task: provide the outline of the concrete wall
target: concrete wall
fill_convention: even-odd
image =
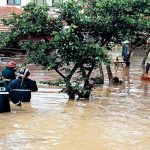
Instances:
[[[45,2],[49,5],[47,6],[52,6],[52,0],[48,0]]]
[[[4,6],[2,7],[6,6],[10,7],[8,6],[14,6],[18,8],[22,7],[20,6],[24,6],[33,0],[21,0],[21,5],[7,5],[7,0],[0,0],[0,6]],[[48,0],[49,2],[50,4],[52,0]]]
[[[21,5],[7,5],[7,0],[0,0],[0,6],[6,7],[5,6],[9,7],[13,6],[19,8],[22,6],[24,6],[32,0],[21,0]]]
[[[6,6],[6,2],[8,1],[4,0],[0,0],[0,6]]]
[[[30,0],[21,0],[21,6],[24,6],[30,2],[32,1]]]
[[[4,6],[2,7],[7,6],[14,6],[18,8],[21,8],[19,7],[24,6],[28,3],[32,1],[33,0],[21,0],[21,6],[19,5],[7,5],[7,0],[0,0],[0,6]],[[52,6],[52,0],[46,0],[46,1],[48,5],[48,6]],[[61,1],[59,0],[53,0],[56,2]],[[63,0],[63,2],[66,2],[68,0]]]

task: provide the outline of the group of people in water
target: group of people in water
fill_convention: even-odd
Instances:
[[[12,61],[9,61],[1,72],[0,81],[0,113],[5,112],[10,112],[11,110],[10,105],[10,101],[18,106],[21,106],[21,103],[24,102],[30,102],[31,96],[31,92],[34,92],[38,90],[37,84],[36,81],[29,79],[30,71],[25,67],[19,68],[21,69],[16,70],[16,62]]]

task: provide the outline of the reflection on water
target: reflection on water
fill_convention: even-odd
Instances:
[[[118,86],[109,86],[107,77],[105,85],[93,89],[90,101],[84,101],[80,102],[74,101],[68,101],[68,96],[63,93],[59,93],[60,89],[57,87],[50,88],[39,84],[39,91],[32,94],[32,98],[31,103],[23,103],[21,108],[11,104],[12,111],[9,113],[4,113],[0,114],[0,150],[77,150],[149,150],[150,144],[150,114],[150,83],[140,81],[140,73],[142,73],[140,66],[139,59],[135,57],[132,61],[130,68],[118,68],[117,75],[123,80],[123,84]],[[37,81],[50,78],[50,79],[54,79],[58,77],[55,73],[42,70],[30,64],[32,78],[37,79]],[[21,59],[16,59],[19,64]],[[5,58],[1,65],[5,63]]]

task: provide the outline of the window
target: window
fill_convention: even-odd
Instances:
[[[56,6],[58,2],[68,1],[66,0],[34,0],[34,2],[38,5],[43,5],[47,4],[49,6]]]
[[[7,0],[7,4],[12,5],[21,5],[21,0]]]

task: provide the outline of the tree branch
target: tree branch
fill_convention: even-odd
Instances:
[[[87,75],[88,78],[88,80],[93,70],[95,65],[93,63]]]
[[[67,78],[57,69],[59,68],[54,68],[54,69],[63,79]]]
[[[72,79],[71,78],[77,69],[79,65],[76,63],[73,68],[70,72],[67,77],[68,79]]]

